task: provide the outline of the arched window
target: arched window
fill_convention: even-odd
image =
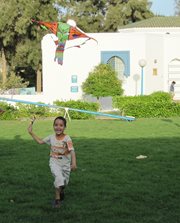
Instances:
[[[125,67],[124,63],[119,57],[115,56],[114,56],[110,58],[107,63],[108,64],[116,71],[118,79],[123,80],[124,80],[124,73]]]

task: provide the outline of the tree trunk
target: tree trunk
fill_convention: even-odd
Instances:
[[[38,68],[36,76],[36,91],[39,93],[43,92],[42,91],[42,74],[40,68]]]
[[[3,47],[1,51],[2,57],[2,83],[4,84],[7,78],[7,63],[5,55],[4,49]]]
[[[101,110],[100,97],[97,97],[97,102],[99,105],[99,110],[97,111],[101,111]]]

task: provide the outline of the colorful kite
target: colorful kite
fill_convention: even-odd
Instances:
[[[65,49],[65,45],[67,40],[74,40],[78,38],[88,38],[84,42],[79,45],[73,46],[74,47],[81,47],[79,46],[85,44],[88,40],[92,39],[96,41],[97,42],[94,38],[88,36],[82,31],[77,27],[76,28],[76,23],[72,20],[68,20],[67,23],[57,22],[47,22],[32,20],[32,22],[34,22],[41,26],[42,28],[46,30],[50,30],[50,32],[56,35],[58,39],[57,41],[54,41],[57,47],[56,48],[55,56],[54,60],[56,61],[57,59],[58,64],[63,64],[63,54]],[[71,48],[70,46],[69,48]]]

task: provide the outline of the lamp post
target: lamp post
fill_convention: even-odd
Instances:
[[[133,75],[133,79],[135,82],[135,95],[139,94],[138,93],[138,82],[140,78],[140,75],[139,74],[135,74]]]
[[[145,59],[140,59],[139,61],[139,65],[141,68],[141,94],[142,96],[144,92],[144,88],[143,90],[144,87],[143,85],[144,83],[144,67],[145,67],[147,63]]]

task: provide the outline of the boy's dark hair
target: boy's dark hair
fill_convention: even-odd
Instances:
[[[65,118],[61,116],[59,116],[54,119],[53,127],[55,124],[56,120],[58,120],[58,119],[63,121],[65,128],[66,126],[66,124],[67,122]]]
[[[176,82],[174,81],[171,82],[174,84],[176,84]]]

